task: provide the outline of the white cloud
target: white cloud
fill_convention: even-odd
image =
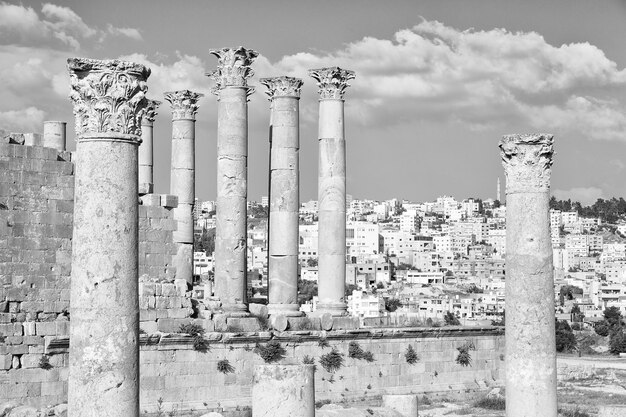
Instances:
[[[302,77],[311,84],[307,69],[335,65],[356,71],[357,76],[346,94],[352,112],[365,124],[386,124],[425,119],[467,124],[468,128],[477,130],[507,126],[513,123],[528,125],[541,130],[548,128],[562,129],[564,133],[582,132],[590,139],[626,139],[625,105],[623,98],[626,87],[626,70],[620,69],[597,47],[588,43],[576,43],[552,46],[538,33],[510,32],[503,29],[461,31],[438,22],[425,20],[412,28],[398,31],[392,40],[367,37],[330,53],[299,53],[284,57],[276,63],[262,66],[268,71]]]
[[[0,112],[0,127],[15,132],[41,132],[44,119],[46,115],[46,112],[35,107],[29,107],[24,109]]]
[[[140,63],[149,67],[152,71],[148,81],[149,90],[148,97],[159,100],[163,100],[163,93],[169,91],[173,91],[186,89],[209,96],[212,83],[209,78],[205,76],[207,68],[201,59],[195,56],[185,55],[178,55],[177,60],[170,64],[153,62],[145,54],[132,54],[119,57],[119,59]]]
[[[143,38],[139,30],[134,28],[121,28],[115,27],[109,24],[107,27],[107,31],[110,35],[117,36],[123,36],[138,41],[142,41]]]
[[[141,35],[137,29],[131,28],[118,28],[109,24],[106,30],[88,26],[79,15],[69,8],[48,3],[43,4],[41,11],[41,16],[31,7],[20,5],[14,5],[3,2],[0,5],[0,44],[9,45],[32,46],[41,47],[46,46],[54,48],[77,50],[81,48],[81,43],[87,41],[102,42],[109,36],[123,36],[135,40],[142,40]]]
[[[602,198],[604,193],[602,189],[595,187],[576,187],[568,190],[555,189],[551,192],[557,199],[561,200],[565,200],[570,199],[573,201],[577,201],[584,205],[590,205],[596,202],[597,198]]]

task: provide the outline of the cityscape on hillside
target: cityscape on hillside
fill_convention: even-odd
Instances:
[[[500,183],[499,179],[496,199],[467,198],[460,201],[448,196],[439,197],[434,202],[413,202],[396,199],[380,201],[347,198],[346,254],[346,296],[349,314],[366,323],[383,320],[386,324],[447,324],[451,322],[477,326],[501,322],[505,303],[506,206],[500,203]],[[615,307],[626,316],[626,203],[623,199],[601,200],[589,208],[572,201],[560,201],[551,197],[550,228],[552,239],[556,302],[556,318],[570,322],[574,319],[589,327],[603,318],[605,308]],[[316,294],[318,249],[317,200],[301,203],[299,214],[299,276],[301,311],[315,312],[317,300]],[[260,202],[248,202],[248,243],[247,256],[249,297],[267,303],[267,233],[268,199],[264,196]],[[213,257],[216,203],[212,201],[197,201],[194,209],[195,227],[194,271],[196,280],[211,282],[213,275]],[[575,317],[571,314],[573,308],[582,314]]]

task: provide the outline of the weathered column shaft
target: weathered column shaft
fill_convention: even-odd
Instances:
[[[217,193],[215,255],[215,295],[221,300],[223,311],[230,315],[247,315],[247,166],[248,144],[248,117],[247,98],[254,90],[247,86],[247,80],[253,73],[249,66],[258,54],[254,51],[241,48],[234,49],[226,48],[210,52],[218,57],[218,69],[211,75],[216,82],[215,93],[218,97],[217,169]]]
[[[268,281],[269,314],[301,315],[299,311],[297,282],[298,272],[299,224],[299,99],[302,80],[290,77],[278,77],[260,80],[267,88],[271,103],[270,141],[270,191],[269,222]]]
[[[553,264],[549,217],[550,179],[553,151],[553,135],[536,134],[532,135],[508,135],[503,137],[500,146],[506,177],[506,222],[507,228],[506,281],[506,417],[557,417],[556,384],[556,360]]]
[[[137,169],[141,114],[145,107],[146,80],[151,71],[142,65],[121,61],[104,61],[74,58],[68,60],[77,135],[74,222],[72,255],[70,344],[70,364],[68,394],[68,414],[72,416],[91,417],[139,416],[139,350]]]
[[[43,141],[42,146],[56,149],[59,151],[66,151],[66,122],[60,121],[44,121],[43,134]]]
[[[263,417],[267,416],[278,417],[315,417],[314,365],[258,365],[255,369],[252,391],[252,416]]]
[[[165,99],[171,104],[173,117],[172,126],[172,143],[170,193],[178,196],[178,206],[173,209],[173,216],[177,223],[177,229],[173,234],[173,239],[177,246],[177,254],[174,261],[176,269],[176,279],[182,279],[191,284],[193,280],[193,249],[194,229],[193,208],[195,200],[195,115],[198,108],[197,101],[204,95],[185,90],[165,93]]]
[[[318,311],[339,315],[345,314],[346,309],[345,296],[346,232],[346,163],[344,129],[344,108],[343,93],[348,85],[347,81],[353,78],[355,73],[338,68],[325,68],[318,70],[311,70],[310,75],[318,81],[320,97],[319,110],[319,151],[318,184],[318,288],[319,299]]]
[[[153,168],[153,126],[156,115],[156,111],[161,102],[154,100],[147,100],[148,104],[144,115],[142,119],[142,141],[139,147],[138,154],[139,164],[138,171],[139,195],[154,193]]]

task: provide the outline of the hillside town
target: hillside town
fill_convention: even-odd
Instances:
[[[506,208],[498,199],[469,198],[459,201],[449,196],[438,197],[434,202],[412,202],[396,199],[381,201],[353,199],[348,195],[347,227],[346,292],[349,313],[363,322],[380,322],[386,324],[431,324],[455,322],[465,325],[482,325],[502,322],[505,298]],[[572,308],[580,311],[588,324],[601,319],[606,308],[616,307],[626,315],[626,223],[613,216],[608,223],[601,218],[581,215],[582,206],[560,204],[553,198],[551,207],[568,208],[564,210],[550,208],[550,226],[553,246],[557,318],[570,321]],[[317,200],[301,204],[299,231],[299,279],[302,302],[301,310],[307,312],[315,311],[317,300],[316,294],[318,247]],[[267,223],[268,199],[264,197],[260,202],[248,202],[248,247],[247,258],[250,296],[260,300],[267,299]],[[196,202],[194,213],[196,250],[194,254],[195,279],[211,282],[213,271],[211,236],[214,236],[216,203],[212,201]]]

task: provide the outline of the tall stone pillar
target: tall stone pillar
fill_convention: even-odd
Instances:
[[[138,173],[139,195],[149,194],[154,192],[153,170],[153,124],[157,114],[156,111],[162,102],[154,100],[147,100],[147,107],[141,123],[142,129],[142,141],[139,147],[138,156],[139,162]]]
[[[143,65],[123,61],[70,58],[68,64],[77,139],[71,285],[70,359],[68,397],[68,414],[72,416],[91,417],[139,416],[139,315],[138,292],[138,148],[141,132],[141,118],[145,108],[146,81],[151,71]]]
[[[247,79],[254,74],[250,66],[258,55],[256,51],[239,47],[209,51],[218,58],[218,69],[210,74],[216,84],[213,92],[218,96],[217,168],[217,193],[215,255],[215,295],[220,299],[224,312],[231,316],[248,316],[247,309],[247,165],[248,143],[248,96],[254,92],[254,88],[247,85]]]
[[[343,97],[349,81],[355,77],[354,72],[336,67],[309,70],[309,75],[316,80],[319,88],[319,154],[318,177],[318,285],[319,302],[317,309],[319,313],[329,313],[333,315],[344,315],[347,308],[345,300],[346,236],[346,165],[344,127],[344,102]]]
[[[66,122],[60,121],[44,121],[43,134],[43,141],[42,146],[56,149],[61,152],[66,150]]]
[[[553,136],[546,134],[505,135],[500,144],[501,154],[506,177],[506,398],[506,417],[525,417],[530,416],[557,417],[555,318],[552,246],[550,232],[549,208],[551,167],[553,160]]]
[[[268,277],[268,310],[270,314],[281,314],[289,316],[301,316],[297,296],[298,259],[299,239],[299,103],[302,80],[291,77],[276,77],[259,80],[268,88],[267,93],[271,102],[270,131],[270,179]]]
[[[193,250],[194,228],[193,210],[195,201],[195,116],[198,109],[197,101],[204,95],[186,90],[164,93],[165,100],[170,103],[172,111],[172,141],[170,193],[178,196],[178,206],[173,209],[173,215],[177,223],[177,229],[173,234],[173,239],[177,246],[177,254],[174,261],[176,269],[176,279],[183,279],[191,285],[193,278]]]

